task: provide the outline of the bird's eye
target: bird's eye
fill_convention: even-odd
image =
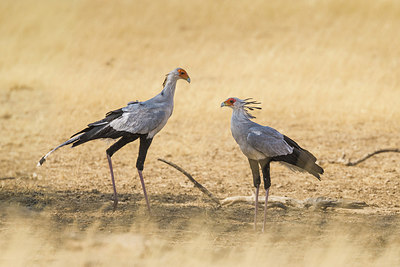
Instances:
[[[228,101],[232,104],[234,103],[234,100],[230,99],[232,100]]]
[[[181,71],[180,74],[183,75],[184,73],[185,72]]]

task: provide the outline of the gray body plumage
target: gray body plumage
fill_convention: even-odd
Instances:
[[[248,111],[261,108],[253,105],[261,104],[251,100],[250,98],[242,100],[234,97],[228,99],[221,104],[221,107],[227,106],[233,110],[231,121],[231,131],[234,138],[243,153],[248,159],[252,173],[254,187],[256,188],[255,197],[255,205],[254,228],[256,230],[257,221],[258,197],[261,180],[259,169],[261,166],[265,191],[264,219],[263,228],[263,233],[265,228],[267,207],[270,185],[271,187],[270,164],[273,161],[279,162],[293,170],[307,171],[318,179],[324,171],[316,162],[316,157],[306,150],[299,146],[296,142],[272,128],[267,126],[263,126],[252,121],[253,116]]]
[[[231,123],[231,131],[234,138],[244,155],[250,159],[257,160],[257,161],[278,156],[290,154],[293,152],[293,147],[289,146],[284,139],[284,136],[276,130],[267,126],[263,126],[251,121],[247,113],[242,109],[234,109],[232,114]]]
[[[160,94],[144,102],[134,102],[121,109],[123,112],[120,117],[113,120],[108,125],[117,131],[123,131],[131,133],[143,134],[147,134],[148,138],[152,138],[164,127],[172,113],[174,104],[173,101],[176,83],[176,79],[171,81],[167,81],[165,88]]]
[[[298,171],[307,171],[320,180],[320,174],[323,174],[323,169],[315,163],[316,159],[310,152],[302,148],[293,140],[270,127],[261,125],[252,121],[253,116],[248,112],[259,107],[249,105],[260,104],[254,101],[243,100],[236,98],[230,98],[221,104],[221,106],[230,106],[233,110],[231,120],[231,129],[232,135],[243,153],[249,160],[258,162],[263,166],[272,161],[276,161],[281,163],[293,170]],[[256,166],[252,162],[252,167],[255,171]]]
[[[168,74],[163,84],[163,90],[156,96],[146,101],[141,102],[137,101],[130,102],[123,108],[109,112],[104,119],[88,124],[88,127],[73,135],[70,139],[53,149],[39,160],[38,166],[42,165],[48,156],[58,149],[66,145],[72,144],[72,148],[91,140],[105,138],[117,139],[129,135],[146,135],[146,139],[152,139],[166,124],[172,114],[174,103],[174,97],[177,79],[182,79],[179,67]],[[188,83],[191,79],[186,75]]]
[[[177,68],[168,74],[163,83],[163,90],[156,96],[146,101],[142,102],[137,101],[129,102],[125,107],[108,112],[104,118],[98,121],[91,123],[84,129],[76,133],[68,140],[53,149],[40,159],[37,166],[41,166],[45,162],[47,157],[59,148],[70,144],[74,147],[95,139],[107,138],[118,139],[115,143],[108,148],[106,152],[114,194],[114,202],[113,209],[116,209],[118,202],[118,198],[114,175],[112,160],[111,158],[116,152],[127,144],[139,139],[139,150],[136,165],[148,209],[150,213],[150,206],[145,187],[143,175],[144,164],[148,150],[152,142],[153,138],[165,125],[172,114],[173,108],[176,83],[178,79],[184,79],[190,83],[190,79],[186,71],[181,68]]]

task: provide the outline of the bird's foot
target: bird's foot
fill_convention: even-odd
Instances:
[[[113,208],[113,212],[115,212],[117,208],[118,204],[118,199],[116,198],[114,199]]]

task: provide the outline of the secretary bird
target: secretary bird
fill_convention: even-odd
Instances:
[[[233,109],[231,120],[231,129],[232,135],[243,153],[248,159],[252,173],[254,186],[256,187],[255,200],[255,208],[254,229],[256,229],[258,204],[258,198],[260,182],[259,164],[262,170],[265,190],[266,190],[264,212],[264,218],[262,231],[264,232],[266,220],[266,213],[270,184],[271,186],[270,173],[270,162],[275,161],[285,164],[288,167],[294,170],[306,171],[313,175],[320,180],[320,175],[325,172],[320,166],[316,164],[316,157],[306,150],[302,148],[293,140],[270,127],[260,125],[250,120],[256,118],[250,114],[248,110],[258,109],[262,108],[253,105],[261,104],[248,98],[243,100],[233,97],[221,103],[221,107],[229,107]]]
[[[114,193],[114,203],[113,208],[116,209],[118,201],[111,158],[113,154],[127,144],[140,138],[140,143],[138,156],[136,164],[148,210],[150,211],[150,206],[146,191],[142,172],[144,168],[144,164],[147,152],[155,135],[164,127],[172,113],[174,104],[174,96],[177,80],[183,79],[190,83],[190,78],[185,70],[181,68],[177,68],[166,75],[163,85],[163,90],[156,96],[146,101],[142,102],[137,101],[129,102],[126,107],[111,111],[107,113],[104,119],[88,124],[88,127],[75,134],[68,140],[53,149],[40,159],[38,166],[42,165],[48,156],[61,147],[71,144],[75,147],[92,140],[104,138],[120,139],[109,147],[106,151]]]

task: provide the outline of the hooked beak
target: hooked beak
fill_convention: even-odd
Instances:
[[[220,107],[228,106],[227,105],[225,101],[223,102],[222,102]]]
[[[187,73],[182,73],[184,74],[179,74],[179,77],[184,80],[186,80],[189,84],[191,81],[191,80]]]

